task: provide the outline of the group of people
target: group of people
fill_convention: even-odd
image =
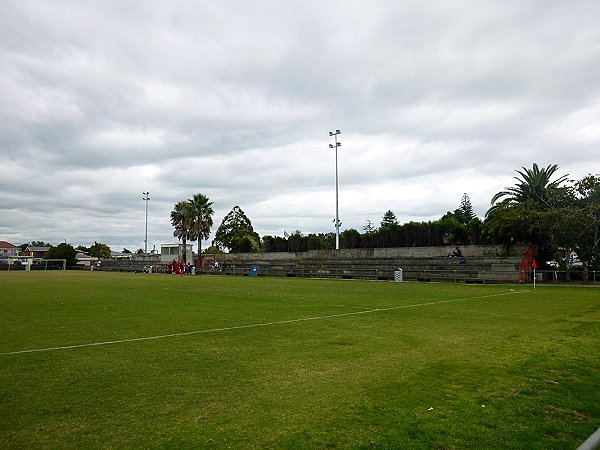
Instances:
[[[167,273],[173,274],[184,275],[191,275],[193,271],[194,266],[190,263],[185,264],[181,262],[176,262],[178,261],[174,260],[167,266]]]

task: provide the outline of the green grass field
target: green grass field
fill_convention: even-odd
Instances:
[[[600,290],[595,288],[489,285],[433,284],[297,279],[63,272],[0,272],[0,448],[319,448],[462,449],[475,448],[574,449],[600,426]]]

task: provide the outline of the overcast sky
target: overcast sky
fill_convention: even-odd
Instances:
[[[558,164],[559,172],[577,178],[600,171],[600,1],[501,0],[257,1],[58,1],[0,0],[0,238],[16,244],[33,240],[89,246],[95,241],[109,244],[113,250],[144,248],[145,192],[149,190],[148,247],[175,241],[168,216],[175,203],[200,192],[214,202],[213,233],[232,207],[239,204],[261,236],[301,230],[304,234],[334,231],[335,203],[335,152],[328,132],[339,128],[339,208],[342,227],[362,230],[368,219],[377,226],[387,209],[394,211],[400,222],[434,220],[459,206],[463,192],[468,194],[476,212],[482,219],[494,193],[514,184],[515,168]]]

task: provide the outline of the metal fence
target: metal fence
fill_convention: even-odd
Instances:
[[[596,271],[588,271],[587,274],[584,272],[579,270],[575,271],[553,270],[537,270],[535,273],[536,279],[536,283],[552,284],[567,283],[582,283],[596,285],[600,282],[600,272]],[[533,282],[534,273],[530,271],[525,273],[524,279],[528,282]]]

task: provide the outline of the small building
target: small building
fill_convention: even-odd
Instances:
[[[19,247],[16,246],[6,241],[0,241],[0,258],[6,259],[8,257],[14,256],[18,256],[19,252]]]
[[[161,244],[161,251],[160,260],[161,264],[166,264],[171,263],[174,259],[178,262],[183,262],[184,248],[183,244],[178,243],[176,244]],[[186,244],[185,249],[186,256],[185,260],[189,263],[193,263],[193,259],[192,244]]]

